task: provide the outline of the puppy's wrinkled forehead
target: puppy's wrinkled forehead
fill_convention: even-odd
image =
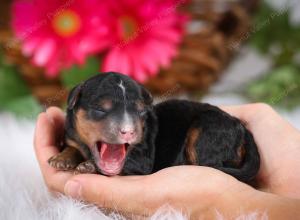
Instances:
[[[112,75],[108,75],[104,77],[100,80],[97,79],[88,81],[85,86],[89,88],[87,91],[83,92],[83,97],[88,103],[85,104],[94,104],[102,99],[107,99],[116,102],[120,103],[130,101],[134,101],[142,99],[141,90],[139,85],[128,77],[114,74]]]

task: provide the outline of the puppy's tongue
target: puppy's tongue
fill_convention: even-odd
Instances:
[[[114,144],[112,144],[100,143],[100,150],[99,155],[100,153],[99,167],[103,173],[110,176],[114,175],[118,175],[121,171],[123,167],[125,159],[126,153],[126,149],[125,144],[118,145]]]

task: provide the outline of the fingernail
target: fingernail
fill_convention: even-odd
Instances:
[[[76,181],[70,180],[72,181],[68,181],[65,186],[64,189],[65,194],[77,199],[81,198],[81,184],[77,181]]]

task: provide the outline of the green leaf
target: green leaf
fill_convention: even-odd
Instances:
[[[64,71],[63,72],[61,76],[62,81],[65,87],[69,89],[73,88],[75,86],[81,82],[85,80],[98,73],[99,73],[100,63],[98,59],[94,57],[90,57],[84,65],[82,66],[75,65],[69,69]]]
[[[42,108],[41,106],[33,96],[29,95],[28,96],[24,96],[19,98],[16,98],[2,106],[2,108],[3,110],[11,112],[15,114],[16,116],[24,118],[24,117],[30,120],[34,120],[39,113],[42,112]]]
[[[261,6],[258,12],[255,17],[254,22],[254,28],[252,32],[253,33],[250,39],[250,44],[256,48],[263,53],[269,53],[271,48],[275,45],[282,51],[289,50],[294,50],[299,48],[299,38],[297,38],[299,35],[299,26],[292,25],[290,17],[290,7],[284,7],[280,10],[276,10],[272,8],[269,4],[265,2]],[[283,52],[287,54],[289,52]]]
[[[0,110],[8,111],[13,113],[20,117],[26,117],[29,119],[34,119],[37,115],[42,109],[40,105],[36,99],[32,96],[30,91],[26,84],[22,79],[14,67],[4,63],[0,55]]]
[[[250,40],[250,44],[262,53],[273,59],[273,69],[268,72],[266,76],[250,85],[248,89],[248,95],[256,101],[260,101],[267,102],[274,105],[284,106],[290,108],[300,104],[300,70],[299,63],[297,63],[296,55],[300,53],[300,46],[299,42],[300,36],[300,28],[299,24],[292,24],[290,17],[291,7],[284,7],[280,10],[276,10],[264,1],[255,17],[255,23]]]
[[[272,105],[283,106],[290,108],[292,108],[300,104],[300,70],[298,67],[291,65],[285,66],[275,69],[270,72],[263,78],[255,82],[250,85],[247,92],[250,97],[255,101],[264,102],[268,103]]]
[[[252,31],[252,34],[250,38],[250,44],[260,51],[260,52],[265,53],[267,52],[271,44],[271,40],[267,40],[271,37],[269,36],[273,33],[270,33],[270,29],[271,15],[273,15],[274,12],[275,14],[275,10],[268,5],[269,4],[263,2],[259,8],[259,9],[254,19],[254,23]]]
[[[0,67],[0,106],[5,104],[9,102],[15,98],[30,94],[30,91],[24,82],[17,73],[14,67],[8,66],[2,64]]]

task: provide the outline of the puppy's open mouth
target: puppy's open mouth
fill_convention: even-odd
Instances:
[[[110,144],[102,142],[97,142],[97,148],[99,156],[99,160],[97,161],[97,165],[103,174],[110,176],[117,175],[120,173],[123,167],[125,160],[127,151],[129,144],[126,143],[122,144]]]

